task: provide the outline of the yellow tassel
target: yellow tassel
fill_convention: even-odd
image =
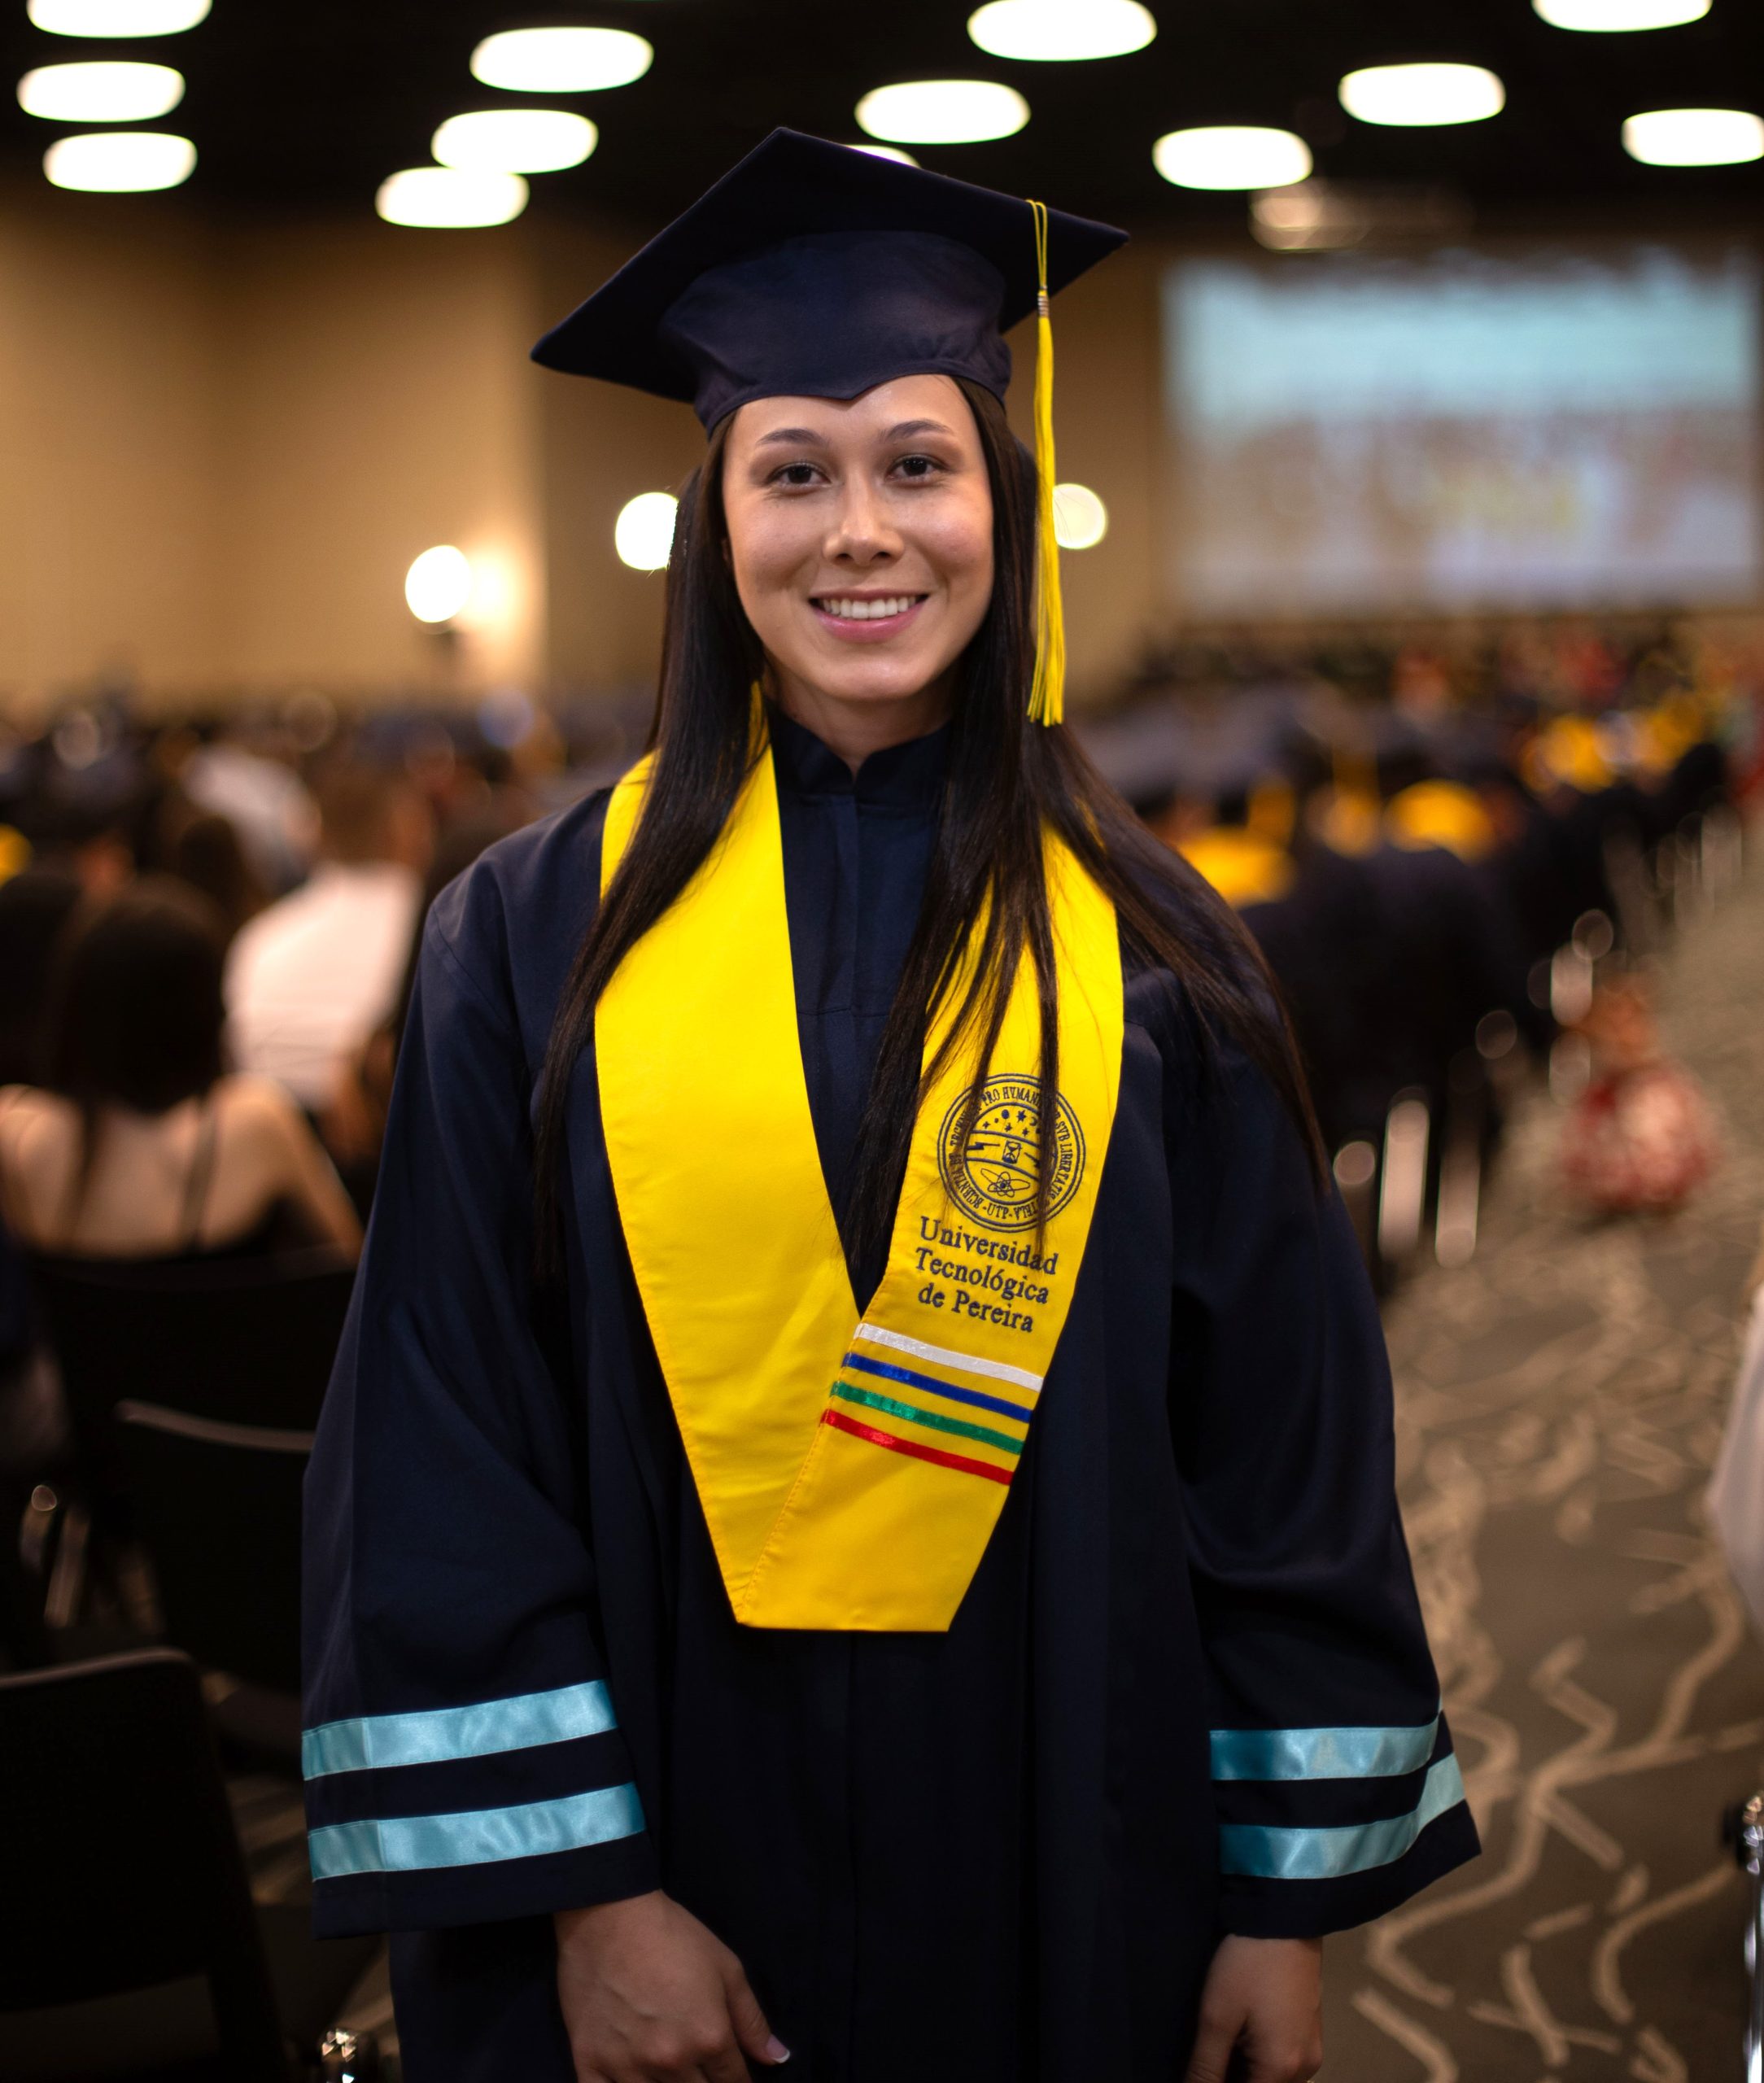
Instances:
[[[1035,453],[1038,474],[1036,582],[1037,653],[1028,707],[1029,718],[1047,726],[1063,722],[1065,672],[1065,641],[1054,500],[1055,465],[1052,401],[1054,368],[1048,273],[1048,213],[1044,203],[1032,201],[1038,276],[1037,364],[1034,391]]]

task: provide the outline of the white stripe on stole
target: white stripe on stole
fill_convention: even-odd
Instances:
[[[919,1359],[972,1373],[1006,1381],[1033,1392],[1039,1392],[1045,1377],[1007,1364],[972,1356],[941,1347],[879,1326],[861,1322],[853,1336],[856,1339],[901,1351]]]

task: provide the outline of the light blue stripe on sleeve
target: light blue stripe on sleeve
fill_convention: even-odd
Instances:
[[[1429,1824],[1465,1798],[1456,1756],[1447,1755],[1429,1770],[1419,1806],[1408,1814],[1348,1827],[1309,1828],[1225,1824],[1220,1826],[1220,1868],[1224,1873],[1260,1878],[1292,1880],[1331,1879],[1366,1871],[1392,1862],[1407,1854]]]
[[[1423,1769],[1432,1757],[1440,1723],[1437,1716],[1430,1723],[1413,1727],[1212,1731],[1211,1736],[1212,1776],[1216,1780],[1301,1780],[1399,1776]]]
[[[457,1761],[590,1736],[617,1727],[605,1684],[595,1681],[552,1690],[452,1708],[336,1721],[306,1731],[302,1740],[303,1773],[308,1780],[339,1772]]]
[[[317,1882],[365,1874],[405,1872],[500,1862],[579,1849],[639,1834],[645,1824],[636,1788],[628,1784],[548,1801],[477,1811],[356,1822],[321,1827],[308,1832],[311,1871]]]

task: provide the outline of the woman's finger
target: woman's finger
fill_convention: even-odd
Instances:
[[[731,2023],[741,2050],[749,2057],[766,2066],[775,2066],[788,2060],[788,2049],[775,2036],[738,1961],[731,1954],[724,1977]]]
[[[1185,2078],[1185,2083],[1226,2083],[1232,2055],[1237,2043],[1241,2020],[1210,2019],[1203,2015]]]

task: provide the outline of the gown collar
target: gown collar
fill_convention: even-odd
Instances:
[[[947,769],[950,730],[947,722],[924,736],[871,753],[855,772],[812,731],[769,701],[766,709],[779,793],[801,797],[853,797],[861,805],[928,812],[936,810]]]

